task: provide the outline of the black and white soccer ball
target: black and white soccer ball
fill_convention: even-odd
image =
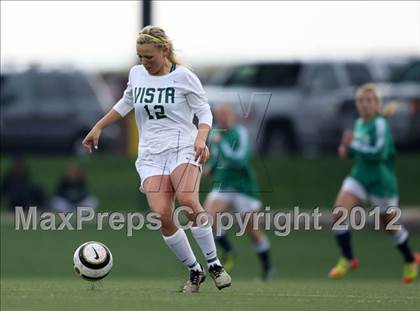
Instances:
[[[76,250],[73,257],[74,265],[74,269],[77,274],[81,277],[86,280],[93,281],[97,281],[102,279],[107,276],[110,272],[113,265],[113,258],[111,253],[107,246],[100,242],[94,241],[89,241],[79,246]]]

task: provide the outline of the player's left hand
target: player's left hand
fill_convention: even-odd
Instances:
[[[209,150],[207,146],[206,145],[205,141],[200,140],[196,140],[194,144],[194,148],[196,153],[195,157],[195,161],[197,161],[200,163],[204,163],[208,160],[209,156]]]
[[[341,143],[347,146],[350,145],[353,139],[353,132],[349,130],[345,130],[343,133],[341,141]]]
[[[340,144],[340,146],[338,148],[338,152],[339,156],[341,159],[345,159],[347,157],[348,153],[348,146],[344,144]]]

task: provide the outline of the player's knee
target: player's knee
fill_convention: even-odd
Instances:
[[[177,228],[173,221],[172,217],[165,214],[160,218],[161,224],[161,230],[164,235],[168,235],[167,233],[173,234],[177,229]]]
[[[263,236],[259,230],[252,230],[252,227],[251,229],[247,229],[247,233],[249,237],[254,243],[258,243],[259,241],[263,239]]]
[[[380,217],[380,226],[382,230],[389,234],[393,235],[398,233],[399,230],[400,232],[401,227],[402,226],[397,223],[394,223],[394,220],[396,216],[393,212],[389,214],[385,212],[381,212]]]
[[[336,198],[333,208],[334,209],[339,206],[344,206],[345,204],[345,194],[343,192],[339,192]]]
[[[183,194],[179,196],[177,198],[180,205],[191,208],[194,211],[194,213],[199,205],[198,197],[197,199],[196,196],[195,196],[188,194]]]
[[[341,191],[338,195],[336,199],[335,203],[332,209],[333,211],[333,220],[337,220],[341,218],[346,211],[347,209],[347,213],[350,212],[353,207],[357,205],[356,198],[350,194],[346,192]]]
[[[212,205],[206,205],[205,208],[206,213],[212,217],[214,217],[216,215],[217,209],[217,208]]]
[[[151,208],[152,212],[156,213],[161,221],[164,222],[168,221],[172,219],[172,211],[169,207],[165,206],[154,206],[152,207]]]
[[[167,236],[171,235],[176,231],[176,227],[173,221],[173,217],[171,209],[157,206],[153,206],[155,207],[151,208],[153,212],[157,214],[156,217],[160,222],[160,227],[162,234]]]

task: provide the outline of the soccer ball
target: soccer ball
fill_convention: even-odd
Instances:
[[[79,246],[76,250],[73,257],[74,265],[74,269],[77,274],[81,277],[86,280],[93,281],[97,281],[107,276],[111,270],[113,263],[113,258],[111,253],[109,249],[102,243],[94,241],[89,241]]]

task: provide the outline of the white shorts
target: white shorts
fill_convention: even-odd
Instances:
[[[398,208],[399,203],[399,199],[397,196],[388,198],[373,196],[375,195],[369,195],[366,191],[362,184],[352,177],[346,177],[342,184],[341,191],[345,191],[350,193],[359,198],[362,202],[366,202],[370,203],[374,207],[379,207],[381,212],[384,213],[391,207]]]
[[[194,160],[196,154],[192,146],[183,148],[179,149],[173,149],[167,150],[157,154],[152,154],[146,151],[140,154],[135,163],[136,169],[140,177],[141,182],[140,186],[140,190],[144,193],[144,183],[147,178],[153,176],[160,176],[169,175],[180,165],[185,163],[189,163],[199,167],[200,172],[202,168],[201,164]]]
[[[260,209],[262,205],[260,201],[247,195],[240,193],[232,191],[226,190],[223,193],[221,190],[213,189],[208,195],[208,200],[221,200],[226,203],[233,207],[236,211],[242,214],[248,213],[250,212],[254,212]]]

